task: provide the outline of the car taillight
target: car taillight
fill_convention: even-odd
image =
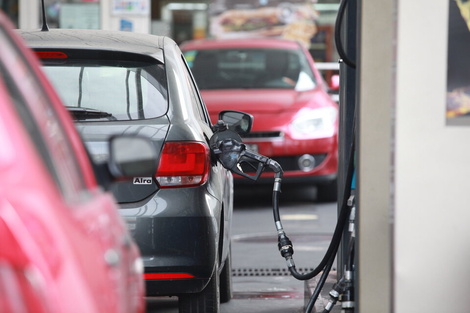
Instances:
[[[161,188],[189,187],[202,185],[207,181],[209,168],[209,150],[206,144],[195,142],[167,142],[164,146],[157,171],[156,178]]]
[[[39,59],[66,59],[68,58],[67,54],[63,53],[64,52],[48,51],[35,51],[35,52]]]
[[[147,280],[156,280],[175,279],[191,279],[196,277],[192,275],[185,273],[145,273],[144,275],[144,279]]]

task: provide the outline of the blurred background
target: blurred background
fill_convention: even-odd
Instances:
[[[296,0],[287,2],[282,0],[191,0],[178,1],[158,0],[45,0],[47,21],[50,28],[102,29],[138,32],[170,36],[178,43],[188,40],[211,37],[272,36],[295,38],[304,42],[317,62],[334,62],[338,60],[333,38],[335,20],[340,0]],[[39,0],[0,0],[0,9],[6,13],[18,28],[25,29],[38,28],[42,21]]]

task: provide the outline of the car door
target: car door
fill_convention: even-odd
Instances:
[[[222,202],[224,206],[222,226],[223,234],[221,234],[223,239],[223,245],[220,252],[221,256],[221,260],[225,260],[229,252],[230,247],[231,229],[231,222],[233,214],[233,180],[232,173],[224,168],[220,162],[214,161],[212,164],[212,178],[211,183],[217,186],[210,189],[214,196]],[[211,121],[207,108],[200,93],[194,78],[183,54],[182,53],[181,59],[184,64],[187,83],[189,87],[188,90],[194,100],[193,102],[199,115],[199,119],[201,127],[204,130],[206,138],[208,139],[213,135],[212,124],[218,121]]]

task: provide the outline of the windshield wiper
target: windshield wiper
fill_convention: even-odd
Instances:
[[[72,117],[74,120],[78,120],[97,119],[106,118],[109,120],[117,120],[112,114],[107,112],[89,108],[75,107],[66,106],[67,110],[71,113]]]

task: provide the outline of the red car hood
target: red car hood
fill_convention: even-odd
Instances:
[[[263,90],[202,90],[201,92],[204,100],[210,112],[216,114],[221,111],[229,109],[242,111],[250,113],[279,113],[288,110],[296,110],[301,106],[300,102],[305,102],[306,98],[301,96],[305,93],[300,93],[294,90],[270,90],[267,89]],[[298,103],[299,103],[298,108],[293,106]],[[301,101],[303,97],[305,100]]]
[[[276,124],[271,118],[279,119],[280,124],[282,124],[281,119],[291,119],[296,112],[305,107],[314,108],[319,108],[325,106],[331,106],[331,100],[326,98],[328,95],[321,90],[317,89],[308,91],[300,92],[288,89],[280,90],[282,89],[271,90],[273,89],[239,90],[201,90],[202,96],[210,113],[212,122],[217,121],[219,112],[225,110],[237,110],[252,114],[255,118],[255,121],[263,120],[267,118],[271,119],[271,125]]]

